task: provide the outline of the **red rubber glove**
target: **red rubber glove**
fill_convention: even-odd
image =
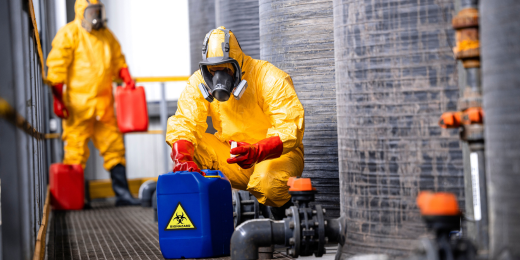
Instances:
[[[119,76],[124,82],[125,83],[125,87],[131,89],[135,89],[135,83],[130,74],[128,68],[121,68],[119,72]]]
[[[54,99],[53,105],[54,109],[54,113],[59,117],[63,119],[69,118],[68,117],[69,113],[63,101],[63,83],[60,83],[53,86],[52,87],[52,91]]]
[[[240,167],[244,169],[248,169],[255,165],[255,164],[265,160],[278,158],[282,155],[283,149],[283,144],[281,140],[278,136],[274,136],[262,140],[255,144],[251,144],[244,142],[237,142],[238,147],[231,149],[230,153],[239,156],[228,158],[227,161],[230,164],[237,163]]]
[[[195,148],[191,142],[184,140],[177,140],[172,146],[171,158],[175,164],[172,172],[183,171],[198,172],[202,173],[195,162],[193,160],[193,156]]]

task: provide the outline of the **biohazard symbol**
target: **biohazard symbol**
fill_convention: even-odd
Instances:
[[[165,229],[166,230],[171,230],[190,229],[196,229],[196,228],[187,214],[180,203],[179,203],[176,208],[168,224]]]

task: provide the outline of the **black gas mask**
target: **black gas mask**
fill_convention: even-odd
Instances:
[[[203,96],[207,101],[211,102],[215,99],[221,102],[227,101],[232,94],[237,101],[241,98],[247,87],[247,81],[241,79],[241,70],[238,62],[234,59],[229,57],[229,53],[230,49],[229,44],[229,36],[230,38],[229,30],[221,29],[216,29],[225,32],[225,40],[222,45],[223,56],[217,57],[207,58],[207,45],[211,34],[213,31],[212,29],[206,36],[203,43],[202,56],[203,61],[199,63],[200,70],[205,83],[200,83],[198,86]],[[223,64],[229,64],[234,68],[232,77],[227,70],[216,70],[213,75],[208,69],[208,66],[220,65]]]
[[[84,17],[82,21],[82,25],[89,33],[93,30],[98,30],[104,28],[107,21],[105,14],[104,5],[100,3],[98,4],[91,4],[88,0],[86,1],[90,3],[89,4],[85,10],[84,13]]]

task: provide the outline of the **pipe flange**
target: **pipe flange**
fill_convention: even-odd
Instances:
[[[285,239],[285,244],[289,246],[287,249],[287,254],[292,257],[297,257],[300,255],[301,237],[300,223],[299,209],[295,206],[291,206],[288,210],[288,217],[284,219],[284,224],[286,232],[285,236],[286,240]]]
[[[315,208],[316,210],[312,212],[314,213],[315,211],[315,217],[314,215],[313,219],[315,218],[318,225],[316,228],[318,237],[317,241],[318,243],[318,247],[314,254],[317,257],[321,257],[326,252],[325,248],[326,240],[327,240],[325,232],[325,219],[324,217],[325,209],[323,209],[321,205],[316,205]]]
[[[242,210],[240,196],[237,190],[233,190],[232,195],[233,200],[234,218],[234,226],[237,227],[241,222],[242,224]]]
[[[254,219],[259,219],[261,215],[261,212],[260,205],[257,199],[253,198],[254,208]]]

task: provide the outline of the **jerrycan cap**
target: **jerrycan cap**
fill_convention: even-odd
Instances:
[[[201,171],[205,174],[202,175],[206,178],[222,178],[222,172],[218,170],[208,170],[206,169]]]
[[[309,178],[304,178],[290,177],[287,184],[290,188],[289,187],[289,191],[314,191],[317,189],[313,187],[312,186],[311,179]]]

